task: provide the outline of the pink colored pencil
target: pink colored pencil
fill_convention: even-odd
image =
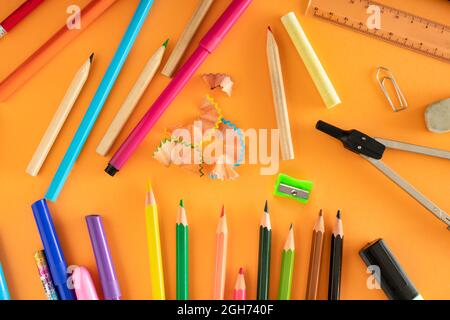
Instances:
[[[105,171],[113,177],[121,169],[147,135],[152,128],[168,107],[181,91],[207,57],[214,51],[231,28],[237,21],[253,0],[233,0],[222,15],[201,41],[197,49],[185,64],[179,70],[171,82],[153,104],[110,161]]]
[[[214,279],[213,296],[213,300],[224,300],[225,285],[226,273],[227,251],[228,241],[228,230],[226,217],[224,208],[223,206],[218,228],[217,226],[216,255],[215,266]]]
[[[233,292],[233,299],[236,300],[246,300],[246,285],[245,280],[244,269],[242,268],[240,268],[236,283],[235,288]]]

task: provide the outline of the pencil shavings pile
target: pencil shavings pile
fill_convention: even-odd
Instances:
[[[239,177],[236,168],[241,164],[245,150],[245,145],[244,138],[240,129],[235,125],[229,121],[224,119],[222,112],[217,102],[211,97],[207,95],[199,109],[200,113],[199,117],[192,123],[185,126],[173,128],[168,131],[168,137],[163,139],[153,155],[157,161],[166,166],[175,165],[193,172],[199,173],[200,177],[207,175],[214,180],[233,180]],[[237,142],[237,144],[233,144],[232,148],[228,147],[223,148],[226,134],[226,129],[232,129],[232,140]],[[203,150],[209,149],[225,151],[206,155]]]
[[[215,74],[209,73],[211,74],[204,74],[202,77],[205,82],[210,86],[211,90],[213,90],[217,88],[221,88],[222,91],[226,93],[229,97],[231,97],[233,89],[234,83],[229,75],[225,74]]]

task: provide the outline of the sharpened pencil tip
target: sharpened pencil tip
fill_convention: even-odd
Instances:
[[[223,205],[221,213],[221,217],[220,215],[221,218],[225,216],[225,209],[224,205]]]
[[[319,213],[319,216],[322,217],[323,215],[323,210],[321,209]]]
[[[272,32],[272,30],[270,26],[268,26],[268,31]]]
[[[264,211],[265,213],[269,213],[268,206],[268,202],[266,199]]]
[[[167,47],[168,44],[170,39],[169,38],[163,43],[163,47]]]
[[[94,54],[95,53],[92,53],[89,58],[91,64],[93,62]]]
[[[242,275],[244,275],[244,269],[242,266],[239,270],[239,274]]]
[[[180,207],[184,208],[184,201],[182,198],[180,201]]]
[[[291,223],[290,228],[291,231],[293,228],[293,223]]]

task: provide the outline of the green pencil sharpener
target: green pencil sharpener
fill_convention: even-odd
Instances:
[[[277,178],[274,191],[274,195],[281,197],[293,199],[299,202],[304,204],[308,203],[313,186],[313,182],[311,181],[298,180],[285,174],[279,174]]]

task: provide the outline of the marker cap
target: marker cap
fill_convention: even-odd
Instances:
[[[84,267],[77,267],[73,272],[72,276],[74,284],[75,292],[78,300],[99,300],[93,281],[88,270]]]
[[[32,204],[32,209],[34,216],[45,252],[53,282],[56,287],[59,296],[61,300],[75,300],[75,294],[67,285],[68,276],[67,269],[67,265],[54,225],[49,208],[45,199],[42,199]]]
[[[378,279],[382,288],[390,300],[421,300],[422,298],[412,282],[410,280],[387,245],[381,238],[364,247],[360,252],[361,257],[367,266],[378,266],[380,273]]]

